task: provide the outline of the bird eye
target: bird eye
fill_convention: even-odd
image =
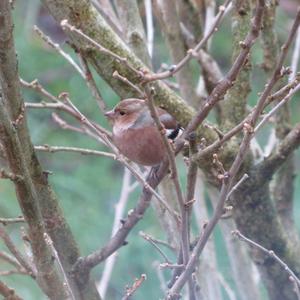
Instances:
[[[121,116],[125,115],[125,111],[120,111],[120,113],[119,111],[120,115],[123,115]]]

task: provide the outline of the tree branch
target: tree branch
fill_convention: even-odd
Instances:
[[[72,266],[72,261],[78,257],[78,250],[71,233],[66,224],[58,205],[54,194],[47,182],[47,178],[43,172],[34,152],[30,139],[26,123],[26,115],[23,100],[20,94],[20,87],[16,57],[13,38],[13,26],[9,0],[0,1],[0,6],[2,25],[0,28],[0,82],[2,89],[2,97],[0,100],[0,132],[1,142],[4,148],[9,166],[11,170],[14,174],[22,174],[24,180],[20,182],[15,182],[17,197],[25,219],[29,227],[29,234],[35,263],[38,271],[37,276],[40,284],[46,294],[51,298],[64,299],[69,298],[60,276],[57,271],[50,251],[44,239],[44,233],[46,229],[54,240],[61,257],[67,274],[68,267]],[[92,284],[89,290],[87,291],[77,289],[77,295],[93,294]],[[54,228],[56,224],[52,222],[52,227],[49,226],[49,219],[53,220],[53,216],[55,216],[55,220],[59,220],[59,227]],[[74,279],[68,278],[73,282],[72,286],[76,292],[76,286]],[[57,243],[58,239],[63,239],[63,243]],[[100,299],[96,295],[93,299]]]

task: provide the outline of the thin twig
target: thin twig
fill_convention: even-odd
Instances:
[[[228,193],[225,201],[228,201],[233,193],[238,190],[239,186],[246,180],[250,177],[249,176],[248,174],[244,174],[240,180],[232,187],[229,193]]]
[[[99,108],[100,108],[101,112],[104,113],[106,109],[106,105],[100,92],[98,88],[94,78],[90,69],[87,61],[84,56],[80,53],[78,55],[83,69],[85,74],[85,79],[86,83],[90,90],[94,98],[95,98]]]
[[[21,298],[17,295],[16,295],[14,290],[10,288],[4,283],[1,280],[0,282],[0,294],[5,298],[3,299],[16,300],[22,300],[22,298]]]
[[[20,216],[19,217],[13,218],[0,218],[0,223],[4,225],[18,223],[23,223],[25,222],[24,217]]]
[[[183,265],[185,264],[173,264],[169,263],[165,262],[167,263],[162,263],[158,266],[163,269],[165,268],[174,269],[180,270],[179,271],[179,272],[183,270],[185,266]]]
[[[71,283],[69,282],[68,277],[66,273],[65,269],[64,269],[58,254],[57,251],[54,246],[53,242],[49,235],[46,233],[44,233],[44,237],[46,242],[50,249],[54,258],[55,258],[61,272],[63,276],[64,282],[65,283],[64,285],[66,288],[71,299],[69,300],[76,300],[73,292],[71,287]]]
[[[29,83],[22,79],[19,80],[24,87],[32,89],[46,97],[46,99],[47,99],[55,103],[40,102],[42,103],[25,103],[25,107],[34,108],[47,108],[58,109],[66,112],[78,120],[81,121],[77,112],[61,100],[68,94],[66,93],[62,93],[57,97],[53,95],[49,92],[39,83],[37,79],[36,79],[30,83]],[[111,133],[99,125],[92,121],[90,121],[97,130],[101,132],[109,138],[111,138]]]
[[[74,68],[79,74],[83,79],[85,79],[85,75],[83,71],[80,67],[74,60],[71,56],[64,51],[62,49],[59,45],[59,44],[53,42],[50,37],[45,34],[35,25],[34,27],[34,31],[51,47],[59,53],[63,58],[67,60],[70,65],[74,67]]]
[[[185,208],[182,212],[182,235],[187,235],[187,242],[190,246],[190,220],[191,216],[192,206],[195,201],[194,197],[196,184],[197,174],[198,167],[196,162],[192,159],[192,155],[195,155],[197,152],[196,133],[190,133],[188,140],[189,144],[190,156],[188,171],[187,176],[187,182],[185,202]],[[196,291],[195,281],[191,276],[188,280],[189,300],[196,300],[195,290]],[[185,265],[187,264],[188,258],[184,261]]]
[[[48,152],[52,153],[57,152],[72,152],[79,153],[85,155],[92,155],[109,157],[115,160],[116,159],[116,155],[112,153],[101,151],[83,148],[71,147],[57,146],[42,145],[38,146],[34,146],[35,150],[44,152]],[[1,223],[1,218],[0,221]]]
[[[147,236],[149,236],[156,244],[161,245],[165,247],[174,252],[176,251],[175,247],[174,247],[167,242],[153,237],[154,236],[150,236],[148,233]]]
[[[223,98],[225,94],[234,83],[247,58],[251,48],[253,45],[259,34],[261,26],[260,26],[262,18],[264,8],[264,4],[263,0],[259,0],[259,5],[257,5],[256,10],[250,30],[244,40],[240,43],[241,47],[241,51],[235,60],[227,74],[216,86],[211,93],[197,114],[194,116],[185,129],[185,130],[180,139],[176,142],[177,146],[176,152],[182,149],[184,143],[183,139],[185,139],[188,134],[196,130],[198,126],[202,123],[209,113],[214,106]]]
[[[235,236],[239,238],[241,240],[247,243],[253,247],[258,249],[260,250],[267,255],[275,259],[283,268],[295,281],[297,284],[299,288],[300,286],[300,280],[296,275],[288,266],[288,265],[284,262],[277,256],[273,250],[269,250],[265,248],[261,245],[257,243],[243,235],[240,231],[236,230],[232,232],[233,236]]]
[[[284,105],[292,98],[292,96],[300,90],[300,84],[298,84],[295,88],[291,89],[287,95],[279,102],[266,114],[265,114],[263,118],[255,128],[254,130],[254,134],[256,134],[258,131],[271,117]]]
[[[19,274],[17,275],[28,275],[28,272],[24,269],[19,269],[17,270],[10,270],[0,271],[0,276],[6,276]]]
[[[125,77],[120,75],[117,70],[111,75],[115,78],[118,79],[128,85],[136,91],[137,91],[141,98],[144,98],[145,96],[145,95],[142,91],[138,86],[134,84]]]
[[[0,259],[1,259],[9,263],[14,266],[17,270],[19,270],[23,268],[22,266],[15,257],[5,252],[1,251],[0,252]],[[28,272],[27,273],[28,275]]]
[[[141,231],[140,230],[139,235],[147,241],[151,243],[161,255],[164,259],[166,263],[171,264],[172,264],[165,254],[157,244],[155,240],[149,235]]]
[[[127,287],[126,289],[126,293],[124,297],[123,296],[122,300],[127,300],[131,298],[131,297],[134,293],[141,285],[147,278],[145,274],[142,274],[140,278],[135,280],[132,286],[133,287]]]
[[[104,47],[88,36],[80,30],[73,26],[66,19],[61,21],[61,26],[63,30],[67,30],[75,33],[81,37],[100,52],[102,53],[110,56],[116,60],[124,64],[137,75],[140,77],[141,76],[141,72],[137,70],[132,66],[131,65],[126,58],[120,56]]]
[[[20,77],[20,82],[23,87],[27,88],[32,89],[46,97],[48,99],[55,103],[58,102],[58,98],[54,96],[43,88],[43,86],[39,83],[37,79],[36,79],[29,83],[24,80],[21,78]]]
[[[6,232],[3,226],[1,224],[0,229],[0,236],[4,242],[6,246],[13,255],[17,260],[23,267],[28,273],[31,277],[35,278],[36,274],[36,270],[35,270],[34,266],[30,265],[19,251],[9,236]]]

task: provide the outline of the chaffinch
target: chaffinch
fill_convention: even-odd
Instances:
[[[123,154],[131,160],[139,164],[144,165],[151,166],[159,164],[164,158],[166,154],[166,150],[162,140],[161,134],[157,128],[152,118],[146,102],[145,100],[137,99],[125,99],[116,105],[112,110],[105,113],[105,115],[112,122],[113,128],[113,141],[122,154]],[[164,110],[160,108],[156,108],[160,120],[166,129],[169,138],[172,139],[176,138],[180,130],[180,127],[174,118]]]

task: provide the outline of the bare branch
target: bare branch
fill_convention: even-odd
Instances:
[[[106,108],[106,105],[100,92],[97,86],[94,78],[90,69],[87,61],[84,57],[83,55],[79,54],[79,58],[85,74],[85,80],[93,96],[96,100],[99,108],[103,114]]]
[[[14,266],[17,270],[19,270],[23,268],[22,266],[15,257],[5,252],[1,251],[0,252],[0,259],[1,259],[9,263]],[[29,273],[26,270],[27,274]]]
[[[0,1],[0,7],[2,23],[0,27],[0,83],[1,87],[0,106],[0,132],[1,142],[7,157],[7,161],[11,171],[16,174],[21,174],[25,178],[20,182],[15,182],[15,187],[18,201],[27,224],[34,261],[37,269],[37,277],[39,285],[47,296],[51,298],[63,299],[67,299],[69,296],[61,280],[61,276],[57,270],[47,244],[44,239],[44,234],[46,230],[57,243],[57,238],[63,237],[64,243],[57,245],[60,249],[67,248],[68,252],[64,251],[60,251],[66,270],[78,256],[79,252],[70,230],[65,221],[58,204],[54,193],[49,185],[35,154],[30,138],[26,122],[26,113],[24,110],[24,103],[21,95],[17,61],[13,37],[13,24],[9,0]],[[88,289],[79,291],[73,279],[69,279],[73,281],[73,287],[77,294],[83,293],[84,295],[93,293],[97,300],[97,295],[89,280],[87,282]],[[59,220],[60,226],[55,226],[49,227],[44,217],[45,211],[45,203],[47,203],[47,214],[49,220],[49,214]]]
[[[122,300],[129,300],[133,294],[141,285],[146,279],[147,278],[145,274],[142,274],[140,278],[135,280],[135,281],[132,286],[133,287],[127,287],[126,289],[126,293],[124,297],[123,296]]]
[[[160,248],[157,244],[156,240],[152,238],[152,237],[145,233],[141,231],[140,230],[139,235],[147,241],[151,243],[161,255],[164,259],[166,263],[171,264],[170,260],[169,260],[165,254]]]
[[[28,274],[34,278],[36,277],[36,275],[37,271],[35,269],[23,256],[19,251],[12,241],[9,236],[6,232],[3,226],[1,224],[0,229],[0,236],[3,240],[5,244],[9,250],[14,256],[22,267],[28,272]]]
[[[295,274],[287,265],[287,264],[282,261],[275,253],[273,250],[269,250],[265,248],[261,245],[244,236],[244,235],[237,230],[236,230],[232,232],[233,235],[238,237],[241,240],[247,243],[251,246],[258,249],[267,255],[271,257],[277,261],[290,276],[294,279],[298,286],[299,288],[300,286],[300,280]]]
[[[34,146],[35,150],[44,152],[48,152],[52,153],[57,152],[72,152],[79,153],[85,155],[93,155],[100,156],[109,157],[115,160],[117,159],[117,156],[116,155],[112,153],[94,150],[90,149],[73,147],[55,146],[44,145],[40,146]],[[0,221],[1,223],[1,219]]]
[[[231,189],[229,193],[228,193],[225,201],[228,201],[233,193],[238,190],[239,186],[244,183],[244,181],[248,179],[249,177],[249,175],[248,174],[244,174],[241,178]]]
[[[255,180],[260,184],[271,179],[275,171],[285,162],[287,158],[300,144],[300,124],[298,123],[289,133],[278,145],[271,153],[271,154],[255,167],[256,172],[256,176]]]
[[[64,31],[65,30],[69,30],[70,32],[74,32],[78,35],[85,39],[85,40],[99,51],[110,56],[121,63],[125,64],[127,67],[139,76],[142,74],[134,68],[127,60],[127,59],[118,55],[104,47],[88,36],[80,30],[76,28],[76,27],[69,24],[68,20],[66,20],[66,19],[61,21],[61,25]]]
[[[4,283],[1,280],[0,282],[0,294],[6,298],[4,299],[15,300],[22,300],[22,298],[21,298],[17,295],[16,295],[14,290],[10,288]]]
[[[24,217],[20,216],[21,217],[11,218],[0,218],[0,223],[2,223],[4,225],[18,223],[23,223],[25,222]]]
[[[254,131],[255,135],[258,131],[271,117],[284,105],[292,98],[294,94],[300,90],[300,84],[298,84],[295,88],[291,89],[290,90],[288,94],[279,102],[266,114],[265,114],[263,118],[254,129]]]
[[[45,34],[35,25],[34,27],[34,31],[52,48],[60,54],[70,65],[74,67],[74,68],[79,74],[83,79],[85,79],[85,75],[83,71],[78,64],[74,61],[72,57],[64,51],[62,49],[59,45],[59,44],[53,42],[50,37]]]

